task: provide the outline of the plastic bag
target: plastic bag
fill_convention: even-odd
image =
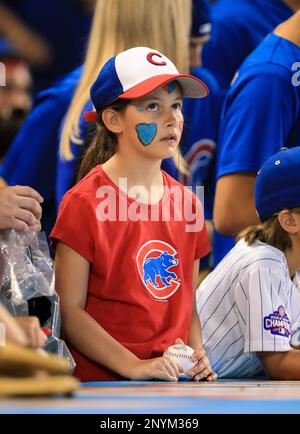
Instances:
[[[44,233],[37,233],[30,229],[22,233],[13,230],[4,231],[0,236],[0,253],[2,257],[2,275],[1,294],[11,299],[12,303],[16,306],[24,304],[28,300],[37,296],[43,296],[53,295],[54,291],[54,287],[51,283],[53,278],[53,262],[49,255],[47,242]]]
[[[54,291],[54,282],[53,261],[50,256],[49,248],[45,234],[28,229],[26,232],[21,233],[14,230],[0,231],[0,300],[13,316],[24,316],[33,315],[38,317],[43,328],[51,329],[51,333],[44,348],[47,351],[68,359],[71,371],[75,368],[75,363],[64,341],[60,339],[61,327],[61,323],[60,306],[58,294]]]

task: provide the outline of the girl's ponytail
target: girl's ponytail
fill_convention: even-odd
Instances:
[[[116,150],[116,145],[115,140],[111,137],[111,133],[104,127],[100,127],[99,130],[91,144],[86,150],[83,156],[80,166],[77,180],[79,181],[88,174],[88,172],[99,164],[103,164],[115,154]]]

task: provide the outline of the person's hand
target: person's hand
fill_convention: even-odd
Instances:
[[[203,347],[195,348],[192,357],[192,362],[197,363],[190,371],[186,374],[190,376],[196,381],[204,380],[205,378],[209,382],[216,381],[217,375],[212,369],[208,358]],[[184,342],[180,339],[176,339],[175,344],[184,344]]]
[[[212,369],[208,358],[203,347],[202,347],[195,349],[192,357],[192,361],[198,363],[187,373],[196,381],[198,381],[206,379],[209,383],[210,382],[216,381],[217,377],[217,375]]]
[[[144,380],[155,379],[173,382],[177,382],[179,376],[183,371],[182,367],[176,364],[171,358],[167,357],[160,357],[147,360],[140,360],[132,367],[130,376],[131,380]]]
[[[16,321],[23,331],[27,339],[27,346],[35,348],[39,348],[43,347],[46,343],[48,338],[41,328],[40,323],[38,318],[33,316],[29,316],[27,317],[15,317]]]
[[[0,229],[15,229],[18,231],[24,231],[30,227],[38,232],[41,228],[40,221],[42,213],[41,203],[43,202],[43,199],[37,191],[29,187],[23,186],[16,186],[12,187],[0,187]]]

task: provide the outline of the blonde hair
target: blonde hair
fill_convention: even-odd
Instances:
[[[239,234],[237,240],[244,239],[249,246],[253,245],[257,241],[261,241],[272,246],[277,248],[283,252],[291,248],[292,244],[291,239],[289,233],[284,230],[281,225],[278,219],[278,215],[273,215],[258,225],[248,227]],[[300,207],[295,208],[290,210],[290,211],[300,215]]]
[[[66,160],[72,160],[73,156],[70,144],[71,139],[76,144],[81,145],[79,126],[80,115],[90,97],[89,92],[91,86],[105,62],[119,52],[137,46],[146,46],[160,51],[174,62],[180,72],[187,73],[189,68],[189,43],[192,7],[191,0],[98,0],[96,4],[90,37],[82,75],[68,111],[65,121],[60,146],[60,153],[62,158]],[[185,171],[186,166],[182,157],[178,154],[173,161]]]

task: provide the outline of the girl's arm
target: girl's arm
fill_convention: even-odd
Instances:
[[[263,365],[265,371],[268,376],[271,380],[284,380],[289,381],[300,380],[300,351],[292,349],[292,350],[285,352],[260,352],[256,353],[261,361]]]
[[[123,346],[110,335],[84,310],[87,294],[90,265],[88,261],[72,249],[62,243],[58,243],[56,251],[55,263],[56,285],[56,290],[61,299],[61,308],[64,333],[68,340],[78,351],[91,360],[107,368],[124,377],[136,380],[155,378],[171,381],[177,381],[180,371],[176,364],[170,359],[161,357],[149,360],[141,360]]]
[[[193,348],[202,348],[202,337],[201,326],[199,316],[197,312],[196,301],[196,296],[197,282],[199,271],[199,260],[194,261],[193,278],[193,304],[192,317],[189,336],[188,343],[188,345],[192,347]]]
[[[202,343],[202,329],[199,316],[197,311],[196,302],[196,298],[197,282],[199,270],[199,260],[194,261],[193,280],[193,304],[192,317],[189,336],[188,345],[195,350],[194,354],[192,358],[193,361],[198,361],[197,365],[188,373],[197,381],[205,378],[209,381],[216,381],[217,376],[212,370],[210,365],[209,360],[205,353]]]

